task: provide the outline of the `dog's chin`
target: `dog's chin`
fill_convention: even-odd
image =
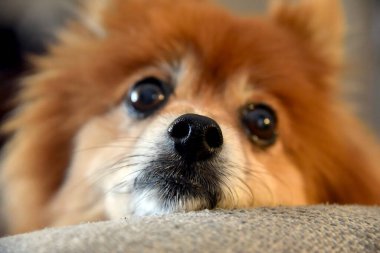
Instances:
[[[181,196],[178,194],[176,199],[168,199],[160,198],[161,192],[159,192],[163,190],[160,189],[156,190],[152,190],[136,193],[134,195],[132,202],[131,210],[130,215],[143,216],[156,215],[173,213],[178,212],[196,211],[197,210],[210,209],[214,208],[217,202],[216,198],[214,197],[196,196],[192,197],[188,196]],[[169,189],[166,191],[173,191],[177,190],[174,188],[173,189]]]
[[[133,181],[132,200],[130,207],[133,215],[146,215],[167,213],[185,211],[192,211],[204,209],[212,209],[216,207],[220,201],[222,196],[223,167],[221,161],[217,158],[205,161],[193,162],[176,157],[172,155],[160,155],[157,159],[150,161],[147,166],[143,168]]]

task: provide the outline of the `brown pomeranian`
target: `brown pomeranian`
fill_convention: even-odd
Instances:
[[[380,204],[380,153],[370,134],[356,119],[341,99],[339,79],[342,62],[342,45],[343,27],[340,1],[336,0],[303,0],[296,4],[275,2],[266,16],[253,18],[235,17],[206,1],[198,0],[97,0],[92,1],[82,20],[72,24],[60,37],[60,43],[52,48],[48,56],[34,60],[37,72],[23,80],[23,88],[17,101],[18,107],[2,130],[13,134],[3,155],[1,169],[2,205],[9,233],[17,233],[40,228],[134,215],[168,214],[172,212],[219,208],[226,209],[282,205],[302,205],[322,203]]]

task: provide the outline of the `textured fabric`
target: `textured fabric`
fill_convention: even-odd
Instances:
[[[249,210],[223,211],[205,211],[173,214],[165,216],[160,216],[139,218],[83,224],[64,228],[45,229],[37,232],[0,239],[0,253],[26,252],[30,253],[57,252],[95,253],[132,252],[142,253],[147,252],[309,252],[380,252],[380,207],[338,206],[314,206],[308,207],[287,208],[283,207],[273,208],[257,208]]]

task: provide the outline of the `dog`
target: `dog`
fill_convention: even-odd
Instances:
[[[284,205],[291,206],[324,203],[351,204],[380,204],[380,152],[374,137],[356,118],[341,95],[341,74],[344,61],[342,42],[344,31],[341,3],[337,0],[302,0],[297,3],[282,1],[273,2],[267,15],[250,18],[237,17],[207,1],[199,0],[180,1],[170,0],[96,0],[86,5],[83,18],[70,24],[60,35],[59,43],[51,47],[47,56],[33,59],[36,71],[23,79],[15,113],[3,126],[2,130],[13,135],[3,152],[1,169],[2,205],[9,234],[29,231],[48,226],[57,226],[129,216],[156,215],[213,208],[230,209]]]

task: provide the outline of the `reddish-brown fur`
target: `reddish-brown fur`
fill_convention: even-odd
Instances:
[[[173,1],[167,0],[145,1],[114,0],[109,8],[104,13],[103,25],[108,35],[100,39],[81,24],[74,24],[62,36],[62,42],[52,48],[49,56],[35,60],[37,68],[36,74],[26,79],[19,100],[20,105],[16,114],[4,127],[5,131],[14,132],[14,137],[6,148],[2,169],[3,205],[11,233],[33,230],[54,223],[54,218],[47,214],[48,207],[65,179],[65,172],[72,155],[73,138],[82,126],[93,117],[105,113],[121,101],[127,89],[122,80],[143,66],[155,61],[176,59],[189,50],[201,60],[202,80],[193,87],[190,94],[206,94],[211,101],[215,90],[223,89],[225,79],[242,69],[249,70],[251,80],[258,87],[276,98],[284,112],[280,117],[279,131],[286,153],[301,171],[305,183],[308,203],[343,203],[380,204],[379,150],[368,131],[358,123],[341,100],[339,83],[341,26],[320,27],[340,20],[331,16],[320,17],[320,24],[309,25],[309,17],[313,15],[313,4],[295,7],[279,6],[270,16],[249,19],[234,17],[222,10],[202,1]],[[325,42],[316,33],[325,28],[329,30]],[[281,117],[285,118],[286,124],[281,124]],[[306,10],[310,15],[301,14]]]

